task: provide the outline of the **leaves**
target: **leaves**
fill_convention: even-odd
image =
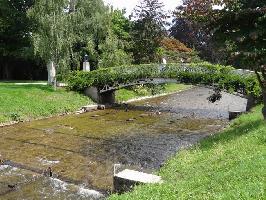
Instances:
[[[28,12],[29,17],[35,22],[37,26],[32,35],[33,43],[36,54],[40,55],[41,58],[47,62],[52,61],[55,63],[57,68],[62,67],[67,65],[71,51],[72,46],[75,41],[75,32],[73,28],[73,25],[77,16],[76,13],[71,13],[67,12],[66,8],[68,7],[69,1],[65,0],[53,1],[37,0],[34,5]]]
[[[171,64],[167,65],[163,71],[159,71],[160,65],[156,64],[142,65],[127,65],[118,67],[101,69],[89,72],[73,72],[68,78],[68,87],[72,90],[82,91],[86,88],[92,86],[98,87],[100,88],[106,85],[112,86],[116,84],[123,84],[130,83],[139,79],[152,78],[170,78],[175,79],[183,83],[209,85],[218,84],[219,87],[230,92],[241,92],[245,94],[251,94],[255,96],[261,96],[261,91],[255,75],[238,74],[234,72],[235,69],[229,66],[215,65],[204,62],[206,63],[187,64],[189,65]]]
[[[30,51],[30,37],[29,33],[32,28],[32,24],[28,19],[26,13],[28,9],[32,6],[33,2],[32,0],[25,0],[27,1],[19,0],[1,0],[0,3],[0,57],[22,57]],[[32,53],[31,55],[28,57],[32,57]]]
[[[166,32],[165,28],[167,15],[165,13],[163,9],[164,5],[157,0],[143,0],[136,8],[134,11],[134,16],[136,19],[134,22],[133,27],[132,36],[134,40],[133,51],[134,58],[136,63],[148,63],[156,61],[156,50],[160,47],[160,43],[164,36],[165,36]]]

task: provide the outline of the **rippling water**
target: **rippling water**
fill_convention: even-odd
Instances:
[[[200,139],[216,132],[222,128],[228,123],[225,117],[207,117],[193,114],[194,111],[187,115],[178,112],[178,101],[184,100],[179,96],[171,96],[138,102],[135,106],[150,104],[155,105],[155,109],[137,109],[126,111],[122,109],[110,109],[77,115],[73,115],[53,118],[26,123],[0,129],[0,159],[5,160],[6,165],[0,165],[0,199],[100,199],[102,195],[107,195],[112,189],[113,164],[119,163],[129,168],[152,172],[162,166],[169,157],[174,154],[181,148],[189,147]],[[42,176],[49,166],[52,170],[53,178]],[[166,107],[175,107],[175,112],[167,111]]]

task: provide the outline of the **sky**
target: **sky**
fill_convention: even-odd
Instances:
[[[127,15],[130,15],[135,6],[139,4],[140,0],[105,0],[103,1],[107,4],[113,5],[115,9],[116,8],[117,8],[121,9],[126,8],[127,12]],[[168,11],[168,10],[172,11],[179,5],[181,5],[182,1],[183,0],[161,0],[161,2],[163,2],[165,6],[165,10]]]

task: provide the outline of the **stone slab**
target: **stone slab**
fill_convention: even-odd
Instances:
[[[141,172],[127,169],[124,170],[114,175],[113,184],[114,188],[114,192],[121,194],[122,193],[130,191],[135,185],[144,184],[153,184],[157,183],[159,184],[163,182],[160,176],[158,176]]]
[[[144,183],[161,183],[162,181],[161,177],[160,176],[152,175],[154,174],[149,174],[137,171],[126,169],[121,172],[115,175],[116,176],[120,178],[126,179],[137,182]]]

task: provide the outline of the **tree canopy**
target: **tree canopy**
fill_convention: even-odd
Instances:
[[[25,54],[29,50],[30,44],[30,32],[32,28],[30,20],[27,17],[27,11],[33,4],[32,0],[23,1],[25,0],[2,0],[0,3],[0,57],[7,57],[11,56],[20,57]]]
[[[179,7],[177,11],[177,14],[184,17],[201,23],[209,33],[216,45],[225,49],[228,53],[228,59],[233,61],[237,65],[243,68],[248,68],[255,71],[262,88],[265,107],[263,109],[263,113],[266,120],[266,0],[225,0],[227,1],[218,0],[214,1],[210,0],[184,0],[183,6]]]
[[[142,0],[139,5],[135,8],[133,15],[136,19],[133,25],[132,35],[134,39],[133,51],[134,57],[136,63],[145,63],[154,62],[156,59],[156,50],[160,47],[160,43],[163,38],[166,34],[166,29],[167,21],[166,23],[167,15],[163,9],[164,7],[163,3],[156,0]]]

